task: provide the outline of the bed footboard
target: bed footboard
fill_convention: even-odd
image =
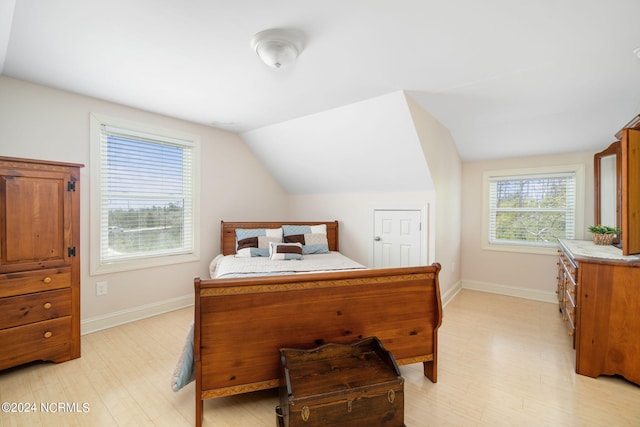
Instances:
[[[195,309],[194,354],[196,373],[196,426],[202,425],[203,399],[242,393],[279,386],[279,349],[284,347],[297,348],[312,348],[327,343],[349,343],[375,335],[394,356],[399,365],[422,362],[424,366],[424,374],[433,382],[437,382],[437,331],[441,323],[442,311],[438,279],[440,264],[430,266],[234,279],[195,280]]]

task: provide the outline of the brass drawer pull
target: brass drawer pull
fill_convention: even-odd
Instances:
[[[44,333],[44,338],[49,338],[54,334],[50,331],[48,331]]]
[[[52,278],[48,276],[44,278],[43,281],[46,284],[48,284],[52,282]]]
[[[43,304],[43,308],[46,309],[50,309],[52,306],[53,305],[49,302],[47,302]]]

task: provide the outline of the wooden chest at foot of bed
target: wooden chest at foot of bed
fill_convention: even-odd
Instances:
[[[404,427],[404,382],[392,353],[385,350],[377,338],[371,337],[350,345],[334,344],[327,344],[311,350],[281,349],[280,405],[276,409],[278,426],[288,427],[373,426]]]

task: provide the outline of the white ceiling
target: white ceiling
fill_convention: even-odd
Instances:
[[[613,140],[613,135],[640,110],[640,60],[632,51],[640,45],[639,0],[349,0],[306,1],[302,0],[0,0],[0,69],[4,75],[241,133],[403,90],[451,131],[461,156],[466,161],[517,156],[602,149]],[[277,70],[264,66],[250,48],[252,34],[270,28],[298,29],[305,34],[304,50],[293,67]]]
[[[288,194],[351,192],[429,191],[435,188],[420,140],[404,92],[396,92],[334,109],[242,133],[242,138]]]

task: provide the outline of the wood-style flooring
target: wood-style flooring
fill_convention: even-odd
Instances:
[[[438,383],[434,384],[422,376],[422,364],[401,367],[405,383],[405,422],[407,427],[450,426],[640,426],[640,387],[618,377],[588,378],[574,373],[574,353],[556,305],[492,294],[463,290],[444,309],[443,323],[439,332]],[[61,364],[37,363],[0,372],[0,402],[10,402],[37,410],[26,413],[0,412],[0,426],[106,426],[158,426],[177,427],[194,425],[195,400],[193,383],[176,393],[171,390],[170,381],[192,315],[192,309],[188,308],[87,335],[82,337],[82,358]],[[205,401],[204,426],[274,427],[276,423],[274,409],[278,402],[277,391],[270,390]],[[43,412],[43,404],[50,412]]]

